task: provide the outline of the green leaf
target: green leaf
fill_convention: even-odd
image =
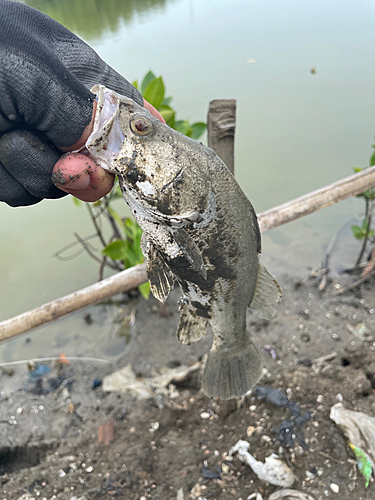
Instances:
[[[365,237],[365,233],[362,228],[356,225],[352,225],[351,227],[353,234],[355,238],[360,240],[364,238]]]
[[[355,454],[357,461],[357,465],[360,472],[362,474],[366,481],[365,486],[367,488],[369,484],[372,472],[372,465],[366,453],[362,450],[351,443],[349,443],[350,448],[352,449]]]
[[[370,166],[374,166],[375,164],[375,151],[374,151],[370,159]]]
[[[142,296],[145,300],[148,300],[150,295],[150,286],[149,282],[146,282],[138,286],[138,290],[139,290]]]
[[[162,105],[165,106],[169,106],[172,100],[172,97],[167,97],[163,99]]]
[[[157,110],[161,105],[163,101],[165,89],[162,77],[159,77],[150,82],[145,90],[143,94],[144,99],[154,106]]]
[[[357,167],[353,167],[353,171],[356,173],[360,172],[364,169]]]
[[[206,130],[207,127],[205,123],[201,122],[197,122],[193,124],[192,123],[191,129],[192,127],[192,132],[191,137],[196,140],[200,138]]]
[[[167,125],[173,128],[174,123],[175,119],[175,112],[170,106],[166,105],[163,104],[159,109],[159,111],[165,120]]]
[[[120,228],[124,229],[124,224],[122,219],[115,209],[114,211],[113,207],[109,206],[108,206],[107,209],[109,215],[119,224]]]
[[[132,82],[132,85],[138,90],[139,90],[138,81],[136,80]]]
[[[156,77],[151,70],[145,76],[142,82],[140,92],[141,90],[141,93],[144,97],[144,93],[147,87],[152,81],[156,79]]]
[[[119,240],[115,240],[105,247],[102,251],[103,254],[114,260],[122,260],[125,258],[126,254],[126,242],[118,239]]]
[[[83,202],[77,198],[73,196],[72,195],[72,199],[75,206],[79,207],[81,206]]]
[[[185,135],[188,135],[189,127],[189,121],[187,120],[179,120],[175,122],[174,127],[177,131]]]

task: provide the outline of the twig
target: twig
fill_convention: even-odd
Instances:
[[[70,260],[78,256],[84,249],[81,247],[78,252],[77,251],[74,255],[67,257],[61,257],[61,254],[73,247],[78,245],[81,243],[78,241],[74,241],[63,247],[52,255],[52,258],[58,258],[58,259],[63,261]],[[81,239],[84,241],[98,237],[97,236],[97,234],[92,234]]]
[[[309,276],[297,282],[295,286],[305,285],[311,279],[319,277],[329,272],[329,270],[328,268],[324,268],[319,270],[318,271],[314,270],[311,271]]]
[[[335,296],[345,293],[345,292],[353,289],[359,285],[367,281],[371,277],[374,275],[375,275],[375,270],[368,274],[367,274],[349,285],[347,285],[347,286],[335,291],[333,294]]]
[[[74,231],[74,235],[81,244],[85,250],[90,256],[92,258],[101,265],[102,261],[102,260],[95,255],[91,250],[84,240],[75,232]],[[105,264],[117,271],[122,270],[119,265],[115,264],[110,263],[112,262],[108,262]]]
[[[356,265],[359,265],[361,261],[366,248],[369,237],[370,229],[372,218],[372,202],[367,198],[365,198],[365,202],[366,206],[365,211],[365,220],[367,220],[367,226],[365,235],[362,247],[356,263]]]
[[[99,281],[102,281],[103,279],[104,267],[105,269],[106,261],[107,257],[104,255],[100,266],[99,273]]]
[[[319,364],[326,361],[329,361],[337,356],[337,352],[333,352],[331,353],[318,358],[313,359],[312,362],[314,364]]]
[[[369,260],[366,263],[366,264],[365,268],[361,274],[361,278],[365,277],[369,274],[374,270],[375,270],[375,244],[371,252]]]
[[[96,218],[93,213],[91,206],[87,203],[86,204],[86,205],[93,223],[96,230],[99,238],[103,246],[106,247],[107,245],[106,241],[105,241],[100,228],[99,227]]]
[[[0,368],[2,368],[10,366],[14,366],[28,363],[31,361],[38,363],[45,362],[58,361],[62,359],[59,357],[47,357],[45,358],[36,358],[25,360],[20,360],[8,362],[0,363]],[[105,359],[89,357],[67,356],[68,361],[74,361],[95,362],[107,364],[111,362]]]
[[[339,465],[344,465],[345,463],[346,462],[337,459],[321,451],[319,451],[319,454],[331,460],[336,463],[341,464]]]

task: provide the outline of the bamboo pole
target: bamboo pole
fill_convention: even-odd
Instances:
[[[375,187],[375,167],[369,167],[357,173],[335,182],[317,190],[258,214],[258,217],[261,233],[271,229],[304,216],[348,198],[360,194],[365,191]]]
[[[143,283],[147,280],[145,263],[128,269],[87,287],[47,303],[41,306],[4,321],[0,322],[0,342],[12,339],[16,336],[27,332],[42,325],[48,324],[62,317],[102,301],[107,298],[120,293],[125,292]]]
[[[146,281],[146,266],[142,264],[126,270],[85,288],[45,304],[39,307],[7,320],[0,322],[0,342],[8,340],[67,315],[92,305],[116,294],[130,290]],[[352,175],[332,184],[262,213],[258,214],[261,232],[274,228],[355,195],[375,187],[375,167],[370,167],[356,174]]]

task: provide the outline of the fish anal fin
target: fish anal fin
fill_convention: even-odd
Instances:
[[[177,335],[179,340],[182,344],[188,345],[199,341],[206,335],[207,327],[207,319],[197,315],[194,311],[188,307],[183,307],[180,312],[180,319],[177,331]]]
[[[182,252],[184,256],[195,270],[200,273],[203,278],[207,280],[207,272],[206,268],[204,264],[202,255],[199,249],[189,234],[183,229],[178,229],[173,232],[173,237],[175,241],[178,245]]]
[[[261,377],[263,372],[263,367],[260,354],[255,346],[249,339],[247,345],[236,349],[228,350],[212,349],[208,354],[202,381],[202,388],[206,396],[214,398],[219,397],[225,400],[242,396],[252,389]]]
[[[249,306],[253,313],[259,317],[268,320],[272,318],[276,312],[277,306],[281,299],[282,295],[282,291],[280,286],[276,280],[267,270],[266,268],[259,263],[259,269],[256,289],[252,300]]]
[[[163,303],[166,301],[170,292],[174,287],[174,282],[175,280],[174,275],[152,243],[148,242],[147,261],[147,276],[153,296],[158,300]]]

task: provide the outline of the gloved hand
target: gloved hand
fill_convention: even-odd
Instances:
[[[50,177],[55,164],[60,158],[61,152],[82,141],[82,137],[89,137],[93,112],[94,97],[89,90],[97,82],[144,105],[143,97],[130,83],[105,63],[87,44],[61,25],[39,11],[20,3],[9,0],[0,0],[0,200],[12,206],[31,205],[45,198],[60,198],[66,194],[55,186]],[[114,178],[99,168],[95,175],[91,168],[90,172],[95,178],[90,180],[100,188],[88,201],[93,201],[109,191]],[[66,180],[55,175],[53,180],[69,191]],[[69,173],[69,167],[63,174]],[[74,172],[69,178],[74,178]]]

